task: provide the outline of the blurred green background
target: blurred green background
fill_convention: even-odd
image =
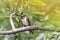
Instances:
[[[25,12],[29,19],[31,23],[31,25],[37,24],[41,25],[45,27],[49,27],[60,28],[60,0],[18,0],[18,5],[17,9],[16,14],[19,14],[19,16],[21,12]],[[47,30],[48,31],[37,30],[33,30],[33,34],[30,34],[28,35],[23,32],[17,33],[17,35],[16,39],[14,34],[12,35],[0,35],[0,40],[60,40],[60,33],[56,32],[52,32]],[[14,8],[17,2],[17,0],[0,0],[0,31],[3,30],[1,31],[6,30],[11,30],[11,27],[9,18],[10,14],[12,14],[13,11],[14,13]],[[17,21],[20,19],[18,19],[19,17],[18,16],[14,16],[13,18],[14,24],[16,28],[23,26],[21,23],[22,22]]]

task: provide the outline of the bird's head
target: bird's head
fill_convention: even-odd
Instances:
[[[25,15],[26,16],[24,12],[22,12],[21,15],[22,20],[24,17],[25,19]]]

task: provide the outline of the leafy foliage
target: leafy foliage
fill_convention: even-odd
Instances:
[[[52,26],[51,25],[56,28],[60,28],[60,0],[18,0],[18,4],[17,11],[16,13],[20,15],[20,14],[22,11],[26,13],[27,17],[28,16],[31,23],[31,25],[36,24],[37,24],[48,27],[48,26]],[[14,8],[16,4],[17,0],[0,0],[0,29],[3,30],[10,30],[11,28],[10,21],[9,23],[9,18],[10,14],[14,11]],[[38,30],[33,30],[33,34],[30,34],[26,36],[27,35],[23,32],[17,34],[21,35],[17,38],[20,38],[20,40],[31,40],[29,39],[34,40],[35,40],[35,39],[39,34],[43,32],[44,33],[50,34],[48,33],[50,32],[46,32]],[[22,24],[18,21],[18,17],[16,16],[13,17],[13,18],[15,26],[18,27],[22,26]],[[58,37],[58,39],[56,40],[60,40],[58,35],[57,36],[56,35],[55,33],[55,35],[53,34],[51,34],[51,36],[46,35],[44,35],[49,37],[47,37],[48,39],[49,40],[53,40],[51,39],[56,38]],[[4,36],[3,38],[1,38],[2,36],[0,38],[0,39],[3,40]],[[56,36],[55,38],[52,36]],[[43,38],[42,40],[44,40]],[[52,32],[51,31],[51,33],[52,33]]]

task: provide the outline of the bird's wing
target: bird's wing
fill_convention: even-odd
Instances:
[[[27,20],[29,24],[28,26],[30,26],[30,24],[31,26],[30,21],[28,17]]]

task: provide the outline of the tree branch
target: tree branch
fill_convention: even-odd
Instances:
[[[50,31],[55,31],[56,29],[56,32],[60,32],[60,29],[50,28],[43,27],[36,25],[32,25],[34,26],[30,26],[17,28],[13,31],[12,30],[6,31],[0,31],[0,35],[5,35],[14,34],[20,32],[32,30],[39,30]]]
[[[16,12],[18,5],[18,0],[17,1],[17,2],[15,6],[14,11],[10,16],[10,22],[12,27],[12,31],[16,30],[15,29],[15,28],[12,18],[16,13]]]
[[[12,31],[14,31],[15,27],[13,22],[12,17],[15,13],[12,13],[10,16],[10,23],[12,27]]]

